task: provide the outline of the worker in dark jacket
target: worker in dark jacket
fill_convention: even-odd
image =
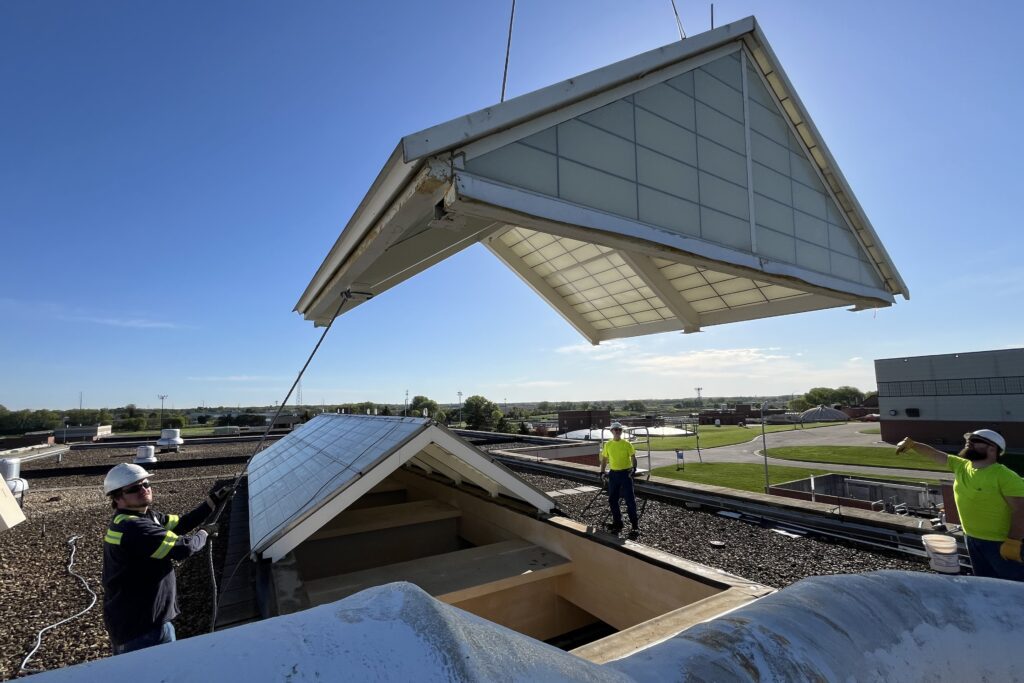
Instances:
[[[104,595],[104,621],[116,655],[175,640],[175,632],[171,622],[179,613],[173,560],[183,560],[200,551],[206,543],[207,531],[201,529],[190,535],[230,493],[230,487],[216,488],[200,506],[183,516],[160,513],[151,508],[153,497],[146,469],[134,464],[119,464],[108,473],[104,482],[104,493],[110,497],[115,512],[105,536],[103,576]]]

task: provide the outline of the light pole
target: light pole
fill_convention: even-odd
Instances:
[[[461,427],[462,425],[462,421],[463,417],[462,412],[462,391],[457,392],[458,397],[459,417],[459,421]]]
[[[764,458],[765,488],[765,493],[769,493],[770,484],[769,480],[768,459],[764,415],[764,402],[762,402],[760,407],[761,419],[762,446],[762,450]]]
[[[168,395],[164,394],[158,394],[157,396],[161,402],[161,407],[159,416],[158,421],[158,430],[162,430],[162,415],[164,408],[164,402]]]
[[[697,400],[698,406],[702,406],[702,402],[701,393],[703,389],[703,387],[695,387],[695,390],[697,394]]]
[[[409,393],[407,388],[405,391],[405,395],[403,412],[403,416],[408,416],[408,405],[409,401],[408,397]]]

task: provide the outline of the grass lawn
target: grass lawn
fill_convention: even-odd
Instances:
[[[656,476],[761,493],[764,493],[764,468],[762,464],[746,463],[695,463],[686,465],[685,470],[677,471],[674,466],[655,468],[651,473]],[[822,469],[769,465],[769,479],[772,484],[776,484],[831,473],[828,469]],[[937,480],[884,477],[889,479],[937,484]],[[842,474],[877,478],[879,474],[844,472]]]
[[[858,431],[862,434],[875,435],[880,435],[881,432],[880,427],[869,428]]]
[[[760,436],[761,432],[759,425],[754,425],[744,428],[732,425],[724,425],[720,427],[701,425],[699,429],[700,445],[702,449],[744,443]],[[681,449],[687,451],[696,449],[697,437],[693,436],[679,437],[663,437],[651,436],[651,450],[665,451]],[[794,425],[767,425],[765,431],[769,433],[774,432],[794,430]],[[833,423],[809,423],[804,425],[804,429],[811,428],[833,426],[840,423]]]
[[[774,458],[803,461],[877,467],[939,471],[948,471],[945,467],[938,465],[928,458],[912,453],[896,456],[894,447],[846,446],[803,446],[793,447],[768,448],[768,455]]]

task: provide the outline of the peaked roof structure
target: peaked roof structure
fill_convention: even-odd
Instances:
[[[277,561],[400,467],[406,464],[445,477],[455,484],[472,483],[494,496],[505,495],[522,501],[542,512],[551,512],[555,502],[491,458],[429,419],[341,414],[324,414],[316,417],[256,455],[249,464],[249,519],[251,551]]]
[[[378,294],[474,243],[481,242],[591,342],[675,330],[694,332],[704,326],[848,305],[860,309],[892,305],[897,294],[909,298],[908,290],[752,16],[403,138],[299,300],[295,310],[321,326],[329,322],[346,290]]]

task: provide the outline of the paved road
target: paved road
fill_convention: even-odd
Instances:
[[[831,445],[854,446],[891,446],[880,440],[880,435],[859,433],[870,426],[859,422],[827,427],[766,433],[768,447]],[[880,477],[891,476],[948,480],[954,479],[952,473],[910,469],[873,467],[862,465],[847,465],[768,458],[768,464],[817,469],[826,469],[839,472],[846,471],[875,474]],[[745,443],[701,450],[702,462],[737,463],[764,463],[764,458],[760,454],[763,445],[760,433],[756,427],[751,427],[751,440]],[[652,451],[652,466],[657,467],[676,464],[675,451]],[[697,462],[697,454],[695,450],[686,452],[686,462]],[[641,467],[646,466],[646,458],[640,458]],[[894,455],[893,462],[897,466],[900,459]],[[715,427],[703,427],[704,430],[711,430]]]

